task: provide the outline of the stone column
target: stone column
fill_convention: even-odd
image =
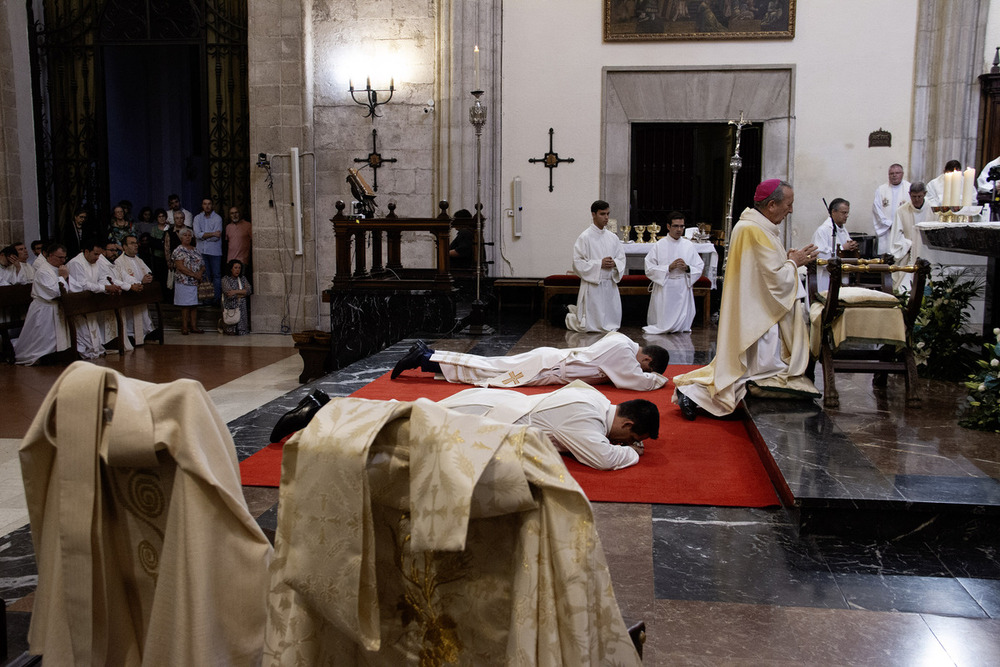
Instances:
[[[16,99],[14,83],[14,62],[9,31],[7,6],[0,5],[0,246],[5,246],[15,240],[21,240],[23,233],[23,219],[21,194],[20,153],[18,142],[18,129]]]

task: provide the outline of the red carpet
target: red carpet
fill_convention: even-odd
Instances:
[[[599,389],[615,404],[635,398],[645,398],[657,404],[661,414],[660,438],[646,443],[645,454],[637,465],[619,471],[596,471],[564,456],[567,468],[592,501],[752,507],[779,505],[778,498],[742,422],[700,418],[692,422],[683,419],[678,408],[670,402],[674,385],[670,384],[653,392],[635,392],[606,386]],[[395,381],[389,380],[388,373],[354,393],[355,397],[381,400],[394,399],[405,401],[422,397],[437,401],[469,387],[435,380],[431,374],[410,371]],[[242,462],[240,466],[243,484],[249,486],[278,486],[280,480],[281,444],[271,444]],[[528,387],[517,390],[530,395],[550,391],[553,387]],[[696,368],[691,366],[671,366],[667,372],[671,377]]]

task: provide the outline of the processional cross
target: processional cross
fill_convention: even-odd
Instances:
[[[548,132],[550,141],[549,152],[545,154],[542,158],[531,158],[527,161],[532,164],[542,162],[549,171],[549,185],[548,189],[551,193],[554,190],[552,181],[553,169],[557,167],[560,162],[574,163],[575,158],[560,158],[558,153],[554,152],[553,143],[554,129],[550,128]]]
[[[355,158],[354,163],[366,163],[373,169],[373,190],[378,191],[378,169],[386,163],[393,163],[397,162],[397,158],[383,158],[381,154],[377,151],[377,129],[372,129],[373,145],[372,152],[365,158]]]
[[[739,154],[742,126],[750,124],[750,120],[745,120],[743,110],[740,110],[740,117],[738,121],[729,120],[728,123],[736,127],[736,139],[734,152],[730,160],[730,167],[732,176],[731,189],[728,205],[726,209],[724,251],[724,256],[722,264],[722,272],[724,277],[726,266],[728,261],[730,240],[732,229],[732,221],[737,175],[742,166],[742,159]]]

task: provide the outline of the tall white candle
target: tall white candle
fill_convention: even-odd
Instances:
[[[975,183],[976,173],[974,168],[968,167],[963,174],[963,185],[961,207],[972,206],[975,202],[977,189]]]
[[[951,206],[952,194],[953,180],[952,176],[953,172],[948,172],[944,174],[944,184],[941,204],[944,206]]]
[[[474,90],[482,90],[481,86],[480,77],[480,53],[478,45],[475,45],[474,50],[474,58],[475,80],[475,86]]]

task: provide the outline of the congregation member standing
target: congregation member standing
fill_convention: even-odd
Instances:
[[[121,288],[113,282],[111,271],[100,261],[104,253],[104,245],[99,239],[84,244],[84,250],[68,262],[70,292],[88,292],[116,294],[121,292]],[[114,336],[109,335],[106,319],[108,312],[98,312],[76,317],[71,325],[76,327],[77,341],[77,350],[83,359],[93,359],[104,355],[104,344]]]
[[[108,228],[107,237],[108,241],[114,243],[119,253],[122,248],[122,243],[125,236],[134,233],[132,223],[127,219],[125,207],[120,204],[114,207],[111,221]]]
[[[190,333],[201,334],[205,331],[197,327],[198,284],[205,274],[205,266],[201,255],[192,244],[193,232],[185,227],[180,230],[178,234],[180,245],[173,250],[171,257],[173,267],[175,271],[174,304],[181,307],[181,334],[186,336]],[[175,219],[179,218],[179,214],[175,214]]]
[[[876,189],[873,204],[873,225],[875,234],[877,238],[877,254],[883,254],[888,252],[889,242],[889,233],[897,208],[905,202],[910,183],[903,179],[904,173],[903,167],[899,163],[890,165],[888,172],[888,182],[881,185]]]
[[[167,201],[167,209],[168,221],[173,219],[173,214],[176,212],[181,212],[184,216],[184,226],[191,228],[192,226],[193,217],[191,212],[183,207],[177,194],[169,194]]]
[[[98,235],[98,231],[88,218],[88,211],[82,207],[76,209],[70,223],[63,226],[58,238],[58,243],[64,246],[68,257],[74,257],[82,251],[85,240]]]
[[[139,244],[135,235],[129,235],[124,240],[124,253],[115,260],[114,267],[118,283],[125,291],[141,292],[145,286],[152,282],[153,278],[151,270],[138,255]],[[126,334],[133,337],[135,346],[141,346],[146,336],[154,330],[149,312],[148,306],[142,305],[123,310],[122,319],[126,329]]]
[[[916,223],[928,220],[929,208],[925,205],[926,197],[926,188],[923,182],[918,181],[911,184],[909,190],[909,201],[898,208],[890,235],[889,253],[893,256],[894,263],[898,265],[909,265],[916,261],[923,251],[921,235],[915,227]],[[893,290],[910,290],[913,273],[898,271],[893,273]]]
[[[716,417],[731,415],[746,393],[748,384],[752,383],[765,391],[775,391],[786,397],[816,398],[820,395],[811,381],[804,377],[809,361],[809,337],[804,306],[800,299],[798,268],[816,259],[816,247],[811,244],[801,249],[784,250],[778,232],[778,226],[793,209],[794,191],[789,183],[774,178],[758,184],[754,196],[754,208],[744,209],[732,233],[718,327],[717,354],[709,365],[674,378],[677,389],[674,398],[685,418],[694,420],[699,408]]]
[[[850,205],[848,201],[842,198],[835,198],[830,203],[828,211],[829,216],[813,234],[812,243],[817,248],[817,258],[830,259],[838,255],[835,245],[846,251],[853,252],[857,250],[858,246],[857,242],[852,239],[845,226],[850,212]],[[823,266],[816,266],[817,286],[819,291],[827,290],[829,286],[829,271]],[[836,242],[833,240],[833,229],[836,228]]]
[[[625,253],[619,238],[606,229],[609,219],[610,205],[601,199],[592,203],[591,210],[593,223],[578,237],[573,250],[573,268],[581,280],[576,306],[571,305],[565,319],[566,329],[579,332],[603,332],[614,331],[620,328],[622,315],[622,305],[618,285],[625,269]]]
[[[240,209],[233,205],[229,210],[229,220],[225,229],[225,235],[227,246],[227,263],[237,259],[242,265],[242,272],[244,276],[248,276],[250,272],[250,266],[252,255],[252,223],[242,218]]]
[[[194,217],[194,234],[205,265],[205,279],[213,283],[213,304],[218,302],[221,294],[221,273],[223,224],[220,216],[214,212],[211,198],[205,197],[202,201],[202,211]]]
[[[690,331],[696,311],[692,285],[700,277],[704,267],[704,262],[691,241],[684,237],[685,221],[684,215],[674,210],[668,217],[668,235],[657,242],[645,257],[645,275],[654,283],[647,314],[647,324],[642,330],[647,334],[658,334]]]
[[[224,276],[221,283],[223,294],[222,306],[224,310],[229,309],[235,309],[239,311],[240,315],[239,321],[234,324],[226,324],[224,330],[225,335],[245,335],[249,333],[248,298],[252,291],[252,287],[243,270],[243,265],[238,259],[232,259],[227,264],[226,276]]]
[[[48,250],[44,260],[37,265],[31,292],[31,300],[20,335],[13,343],[16,363],[23,365],[33,365],[46,355],[69,348],[71,341],[69,332],[58,301],[61,286],[68,289],[69,272],[66,266],[67,250],[63,244],[53,244]]]

